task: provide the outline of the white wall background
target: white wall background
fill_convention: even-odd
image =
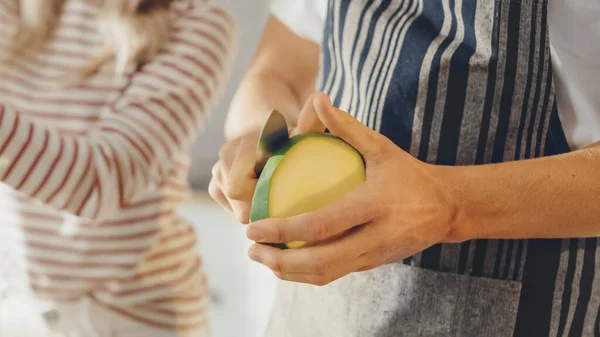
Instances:
[[[229,5],[238,23],[239,29],[239,42],[237,59],[228,85],[224,95],[218,107],[214,112],[208,125],[193,147],[191,153],[193,165],[190,174],[190,180],[193,186],[198,189],[206,189],[210,180],[210,173],[212,166],[217,160],[218,151],[224,140],[223,135],[223,126],[228,106],[238,84],[254,56],[255,50],[268,14],[267,6],[270,0],[225,0]]]

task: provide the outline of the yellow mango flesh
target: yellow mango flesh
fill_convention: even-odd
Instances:
[[[316,136],[303,139],[289,149],[278,165],[271,178],[268,202],[269,218],[285,218],[317,210],[331,204],[340,199],[363,182],[366,176],[364,164],[362,157],[353,147],[338,138],[330,136]],[[305,242],[288,242],[287,248],[300,248]]]

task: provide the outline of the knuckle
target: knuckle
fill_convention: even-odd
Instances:
[[[270,267],[272,270],[273,271],[282,274],[286,274],[283,269],[283,265],[279,257],[277,256],[276,256],[270,266]]]
[[[274,274],[281,280],[286,281],[293,281],[293,278],[291,274],[284,272],[275,272],[274,270]]]
[[[223,189],[223,193],[229,198],[234,200],[238,200],[241,198],[242,194],[242,189],[240,185],[238,184],[226,184]]]
[[[314,285],[319,286],[324,286],[330,283],[333,281],[324,275],[316,275],[314,281]]]
[[[387,263],[392,261],[395,254],[393,249],[386,243],[381,244],[379,249],[374,252],[371,257],[367,262],[367,265],[371,267],[371,269]]]
[[[382,240],[377,240],[374,247],[374,253],[378,255],[384,255],[388,248],[388,239],[384,238],[380,239]]]
[[[284,274],[273,270],[271,270],[274,275],[279,279],[282,280],[286,280],[284,279],[285,275]]]
[[[245,204],[246,203],[242,204],[235,203],[234,209],[234,213],[236,220],[243,224],[247,224],[249,221],[249,207]]]
[[[356,271],[361,272],[370,270],[375,268],[376,267],[376,263],[373,259],[373,255],[371,254],[364,253],[357,257],[358,266]]]
[[[282,224],[278,222],[276,222],[274,227],[276,231],[275,238],[276,236],[277,242],[284,242],[288,241],[287,238],[288,235],[287,234]]]
[[[365,260],[369,263],[374,263],[382,257],[389,253],[395,245],[396,247],[398,243],[394,243],[395,238],[394,238],[396,234],[391,231],[387,229],[383,229],[379,228],[380,232],[380,235],[372,240],[370,244],[364,248],[364,255],[366,255]]]
[[[327,275],[329,268],[329,264],[326,258],[318,255],[314,257],[314,261],[313,262],[315,275],[319,276],[323,276]]]
[[[315,240],[316,241],[320,241],[327,238],[329,235],[329,230],[328,225],[326,222],[318,221],[320,222],[316,222],[312,225],[312,229],[311,238]]]
[[[209,195],[214,199],[218,199],[217,198],[219,195],[220,189],[218,183],[214,180],[212,180],[209,185],[208,190]]]
[[[234,213],[235,219],[239,222],[243,224],[245,224],[248,222],[247,219],[248,218],[244,213],[237,210],[235,210]]]

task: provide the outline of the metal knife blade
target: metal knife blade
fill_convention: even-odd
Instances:
[[[270,156],[285,145],[289,139],[289,133],[287,123],[282,114],[278,110],[273,110],[266,122],[261,132],[256,152],[255,172],[257,177],[259,177]]]

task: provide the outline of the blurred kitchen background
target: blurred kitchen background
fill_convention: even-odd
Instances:
[[[212,296],[211,317],[214,337],[261,337],[266,327],[273,301],[277,280],[268,269],[249,260],[247,250],[251,243],[245,236],[245,229],[208,197],[206,190],[211,177],[211,168],[217,160],[219,149],[224,142],[223,127],[228,107],[237,86],[250,64],[267,17],[269,0],[218,0],[228,3],[239,24],[239,43],[237,59],[229,83],[218,107],[213,113],[210,122],[191,150],[193,163],[189,179],[195,191],[195,196],[181,206],[180,213],[195,225],[199,240],[198,249],[203,257],[205,270],[209,279]],[[13,305],[4,305],[0,311],[0,337],[40,337],[44,330],[42,318],[35,315],[37,304],[18,297]],[[3,282],[0,278],[0,290]]]
[[[276,283],[276,279],[268,269],[247,259],[247,249],[251,244],[245,236],[245,228],[209,199],[205,192],[211,177],[211,168],[217,160],[219,148],[224,141],[223,126],[228,107],[236,88],[252,59],[268,14],[268,5],[270,0],[227,0],[239,24],[239,43],[237,59],[226,91],[207,128],[194,145],[191,152],[193,163],[190,175],[190,181],[197,193],[197,197],[181,207],[181,214],[196,224],[199,238],[199,249],[204,259],[206,271],[213,291],[212,316],[214,337],[257,337],[262,336],[270,312]]]
[[[190,174],[191,183],[195,189],[205,190],[210,180],[212,166],[217,161],[218,151],[224,140],[223,127],[229,104],[241,79],[247,70],[253,57],[268,15],[268,7],[271,0],[218,0],[227,4],[234,14],[239,26],[239,38],[237,59],[233,69],[231,77],[223,97],[206,128],[193,147],[191,153],[193,168]]]

